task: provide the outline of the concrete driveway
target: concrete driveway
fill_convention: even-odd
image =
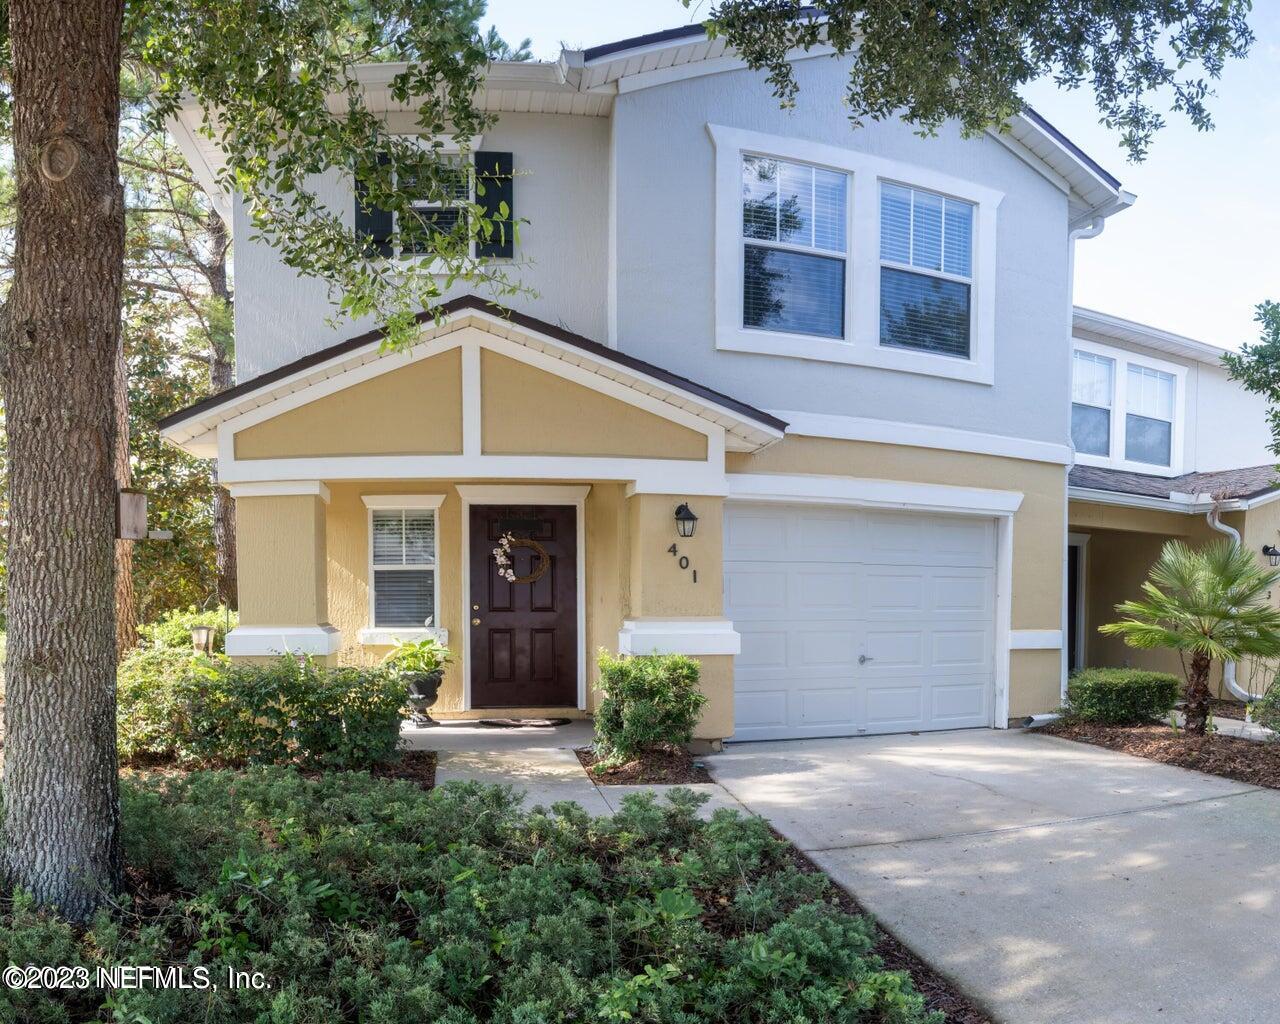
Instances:
[[[767,817],[863,903],[887,928],[951,979],[998,1020],[1010,1024],[1240,1024],[1277,1020],[1276,995],[1280,975],[1280,794],[1034,733],[967,731],[930,735],[736,744],[709,762],[716,780],[749,809]]]

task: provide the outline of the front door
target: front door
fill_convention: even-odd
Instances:
[[[572,506],[475,506],[470,507],[470,614],[471,705],[477,708],[524,707],[573,707],[577,705],[577,556],[576,509]]]

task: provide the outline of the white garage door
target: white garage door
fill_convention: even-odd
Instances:
[[[994,685],[995,523],[990,519],[857,510],[832,506],[727,505],[725,545],[725,607],[742,638],[741,654],[735,660],[735,740],[834,736],[990,726]]]

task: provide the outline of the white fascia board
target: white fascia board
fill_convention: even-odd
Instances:
[[[1012,516],[1020,507],[1025,496],[1019,491],[877,479],[780,474],[730,474],[726,475],[729,500],[824,504],[842,504],[861,507],[989,516]]]
[[[1069,500],[1087,503],[1167,511],[1186,514],[1203,514],[1213,509],[1215,502],[1202,495],[1166,499],[1151,496],[1073,486],[1068,489]],[[1232,498],[1217,505],[1220,511],[1237,511],[1247,509],[1251,505]]]
[[[1203,363],[1221,366],[1221,357],[1229,351],[1217,346],[1145,324],[1076,305],[1073,309],[1073,327],[1099,337],[1142,346]]]
[[[328,505],[331,499],[329,488],[322,482],[317,480],[280,480],[249,483],[230,483],[225,485],[234,499],[257,497],[292,496],[317,496]]]
[[[378,494],[362,496],[362,501],[366,508],[383,510],[392,509],[439,509],[445,500],[446,496],[442,494]]]
[[[645,619],[626,619],[617,639],[619,653],[635,655],[666,654],[682,654],[696,656],[738,655],[741,649],[741,638],[729,619],[675,619],[667,620]]]
[[[210,166],[197,142],[195,133],[188,125],[183,115],[188,112],[193,116],[202,116],[198,108],[183,106],[177,113],[166,118],[165,125],[190,167],[197,182],[209,197],[216,211],[226,224],[229,232],[232,224],[232,198],[218,186],[216,170]]]
[[[787,434],[881,443],[959,451],[1065,465],[1071,464],[1073,456],[1069,445],[970,431],[954,428],[853,416],[770,409],[768,413],[788,422]]]

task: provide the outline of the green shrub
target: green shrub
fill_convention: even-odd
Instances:
[[[225,651],[225,637],[227,632],[238,624],[238,616],[224,607],[208,610],[200,610],[192,606],[186,609],[177,609],[166,613],[156,621],[139,625],[137,629],[140,646],[155,648],[192,649],[191,629],[196,626],[208,626],[215,629],[213,650],[218,653]]]
[[[1089,668],[1077,672],[1069,678],[1067,711],[1070,716],[1081,720],[1110,724],[1130,724],[1166,718],[1180,696],[1182,683],[1176,676],[1166,673],[1124,668]]]
[[[699,665],[695,659],[681,655],[615,656],[601,650],[598,661],[603,698],[594,716],[595,750],[604,766],[620,764],[635,759],[645,750],[659,746],[685,744],[691,740],[706,700],[698,687]]]
[[[1263,697],[1252,703],[1250,717],[1252,721],[1280,734],[1280,684],[1280,675],[1279,673]]]
[[[121,664],[118,675],[118,723],[120,756],[128,762],[170,758],[187,765],[222,765],[296,763],[318,767],[356,769],[385,762],[395,758],[406,695],[404,684],[386,669],[328,668],[287,656],[265,665],[234,664],[221,657],[207,658],[180,649],[158,649],[135,651]]]
[[[761,820],[724,809],[700,821],[697,796],[680,789],[660,804],[652,794],[626,797],[616,817],[593,819],[572,803],[524,813],[510,788],[454,782],[432,792],[351,772],[306,778],[293,769],[267,768],[122,781],[122,831],[128,862],[145,898],[128,899],[118,917],[101,916],[83,931],[35,909],[23,894],[0,905],[0,963],[88,967],[153,963],[206,969],[221,983],[228,967],[261,972],[271,988],[176,988],[28,990],[0,986],[0,1021],[293,1022],[494,1024],[750,1021],[754,1024],[938,1024],[905,974],[885,971],[872,951],[876,938],[872,922],[839,911],[826,878],[799,872],[787,846]]]

